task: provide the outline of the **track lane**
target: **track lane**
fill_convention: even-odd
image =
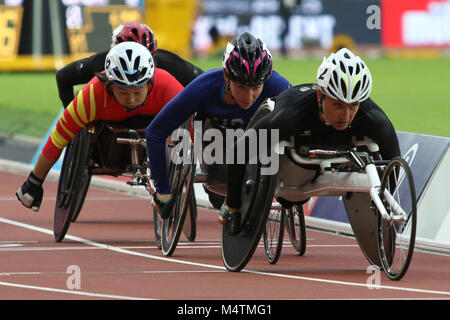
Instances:
[[[368,264],[358,247],[354,239],[307,229],[308,247],[305,257],[297,257],[288,244],[284,247],[280,261],[275,265],[269,265],[266,261],[262,249],[258,249],[245,270],[238,273],[226,272],[221,259],[220,246],[220,225],[216,222],[217,214],[199,210],[197,241],[193,243],[182,241],[172,257],[164,257],[154,244],[152,213],[147,200],[91,189],[78,222],[71,225],[66,239],[61,243],[54,243],[52,234],[53,212],[55,200],[56,182],[45,182],[45,197],[40,212],[36,214],[21,206],[13,194],[23,181],[23,176],[1,173],[0,178],[7,182],[0,185],[0,254],[2,258],[0,269],[0,299],[117,299],[134,298],[157,299],[255,299],[260,300],[283,299],[450,299],[450,284],[441,280],[450,278],[450,257],[415,252],[409,272],[401,282],[389,281],[384,274],[380,275],[380,289],[369,289],[367,282],[371,274],[367,273]],[[67,268],[74,265],[81,269],[81,290],[69,290],[67,286]],[[44,290],[44,288],[56,289],[61,292]],[[11,287],[8,283],[26,287]]]

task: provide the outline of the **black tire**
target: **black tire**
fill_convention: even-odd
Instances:
[[[388,200],[384,193],[386,189],[392,197],[406,214],[403,219],[392,219],[388,222],[378,213],[378,239],[380,259],[383,268],[387,276],[392,280],[400,280],[406,273],[411,261],[414,249],[416,233],[417,213],[417,207],[415,189],[412,173],[407,162],[400,157],[395,157],[389,163],[385,169],[381,181],[380,196],[390,217],[399,210],[394,210],[395,206],[390,205]]]
[[[272,205],[272,201],[275,189],[276,176],[260,175],[260,165],[247,165],[244,181],[241,211],[242,218],[241,223],[241,231],[238,235],[232,236],[228,235],[223,226],[222,231],[222,256],[224,264],[227,270],[233,272],[237,272],[244,268],[253,255],[259,242],[266,223],[269,212]]]
[[[53,228],[55,241],[60,243],[64,238],[72,220],[72,216],[76,209],[81,211],[82,203],[79,198],[82,181],[82,176],[86,171],[89,161],[91,145],[90,147],[91,136],[83,129],[66,148],[65,154],[61,170],[57,191],[57,196],[54,217],[54,224]]]
[[[190,156],[189,154],[190,163],[176,165],[172,164],[173,170],[171,175],[172,179],[172,197],[174,200],[174,204],[169,218],[163,220],[161,232],[161,240],[163,254],[166,256],[171,256],[175,250],[182,232],[187,212],[192,201],[191,202],[194,174],[193,155],[192,148]]]
[[[89,172],[89,165],[85,167],[80,178],[81,179],[80,186],[79,191],[78,189],[78,194],[74,200],[75,202],[74,212],[73,212],[71,220],[72,222],[76,222],[76,221],[83,206],[85,199],[87,195],[90,184],[92,177],[92,176]]]
[[[156,209],[153,209],[154,230],[155,240],[155,241],[157,248],[161,250],[162,246],[161,241],[161,236],[162,220],[159,215]]]
[[[228,271],[237,272],[244,268],[253,255],[263,232],[272,203],[273,196],[275,190],[276,176],[264,176],[260,175],[260,165],[253,165],[246,165],[246,172],[242,189],[241,222],[241,230],[240,234],[233,236],[227,234],[224,226],[222,229],[222,257],[224,264]],[[261,105],[251,118],[246,128],[247,129],[251,128],[256,122],[271,112],[271,110],[266,100]]]
[[[195,241],[197,229],[196,230],[197,210],[197,206],[195,193],[194,188],[195,187],[191,186],[191,191],[189,195],[190,201],[183,228],[183,232],[188,241]]]
[[[291,243],[298,256],[304,255],[306,248],[306,232],[305,219],[302,205],[296,205],[289,209],[288,209],[285,217],[286,221],[285,226]]]
[[[286,216],[286,209],[280,205],[278,206],[272,206],[268,216],[267,221],[264,227],[263,234],[264,246],[265,250],[266,258],[270,264],[276,264],[281,254],[283,243],[284,235],[284,231]]]
[[[157,248],[161,250],[162,248],[162,220],[160,216],[155,208],[153,208],[153,215],[154,229],[155,241]],[[170,153],[168,148],[166,146],[166,148],[167,170],[170,181],[171,180],[173,176],[174,171],[174,167],[171,162],[170,159]]]

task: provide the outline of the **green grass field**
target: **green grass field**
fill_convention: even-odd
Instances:
[[[450,58],[432,59],[389,59],[385,58],[373,59],[365,59],[371,71],[374,81],[374,85],[371,96],[385,111],[390,118],[397,130],[450,137],[450,100],[447,95],[450,90]],[[0,73],[0,132],[44,137],[62,107],[58,97],[54,73]],[[315,82],[316,71],[321,61],[317,59],[303,59],[299,60],[283,59],[276,59],[274,68],[294,84],[308,83]],[[220,59],[206,59],[202,60],[192,60],[192,62],[205,70],[221,67]]]

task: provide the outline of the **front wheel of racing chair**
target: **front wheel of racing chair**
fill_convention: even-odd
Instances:
[[[263,232],[263,236],[266,258],[270,264],[276,264],[281,254],[283,243],[284,233],[284,229],[286,217],[286,209],[278,203],[274,202],[268,216]]]
[[[405,160],[400,157],[394,157],[388,164],[383,173],[381,181],[380,196],[390,217],[388,222],[379,212],[378,217],[378,239],[380,259],[383,268],[387,276],[392,280],[400,280],[406,273],[412,258],[416,236],[417,210],[415,188],[412,174],[408,164]]]
[[[295,205],[290,209],[288,209],[285,218],[285,224],[288,235],[291,243],[298,256],[303,256],[306,250],[306,230],[304,213],[302,205]]]
[[[60,243],[64,238],[72,220],[75,220],[83,205],[91,177],[89,170],[90,159],[92,148],[92,142],[93,136],[84,128],[66,148],[59,179],[54,217],[54,224],[53,228],[55,241]]]

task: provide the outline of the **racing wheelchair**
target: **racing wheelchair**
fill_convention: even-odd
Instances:
[[[305,221],[302,207],[298,206],[287,210],[279,203],[273,199],[268,218],[263,228],[264,250],[267,259],[269,263],[274,264],[278,261],[281,251],[285,227],[291,242],[298,255],[304,255],[306,248],[306,232]],[[206,164],[203,160],[200,165],[200,172],[196,172],[194,182],[202,184],[212,206],[216,209],[220,210],[223,203],[224,203],[227,189],[227,166],[222,164]],[[219,130],[222,136],[227,137],[227,128],[209,118],[197,114],[195,119],[202,121],[202,132],[206,132],[208,129]],[[248,124],[246,129],[250,128],[255,123],[271,111],[264,107],[259,109],[253,116]],[[203,141],[202,150],[203,152],[209,145]],[[227,153],[227,147],[224,143],[223,155]],[[226,237],[226,233],[222,232],[222,237]]]
[[[282,252],[285,230],[293,248],[298,256],[304,256],[306,249],[306,227],[303,207],[301,204],[297,204],[292,207],[287,209],[277,202],[273,202],[272,206],[269,212],[266,222],[264,226],[262,235],[264,246],[264,250],[266,258],[270,264],[276,264]]]
[[[116,122],[100,120],[89,123],[74,139],[66,148],[58,184],[53,226],[55,241],[60,242],[64,239],[71,222],[75,222],[82,208],[93,175],[125,176],[131,179],[126,183],[132,187],[144,186],[150,193],[148,167],[145,138],[145,129],[153,118],[140,116],[120,122]],[[167,256],[174,250],[173,243],[178,241],[182,230],[189,241],[194,241],[196,236],[196,219],[197,213],[195,195],[192,186],[192,166],[181,164],[175,165],[171,161],[168,165],[169,176],[173,185],[175,201],[172,217],[178,217],[180,211],[184,213],[183,220],[171,219],[161,220],[155,209],[153,211],[155,239],[157,245]],[[174,225],[181,225],[180,231],[177,235],[171,232]],[[166,151],[169,157],[172,146],[169,145]]]
[[[353,146],[347,149],[333,149],[309,148],[305,146],[296,146],[293,141],[282,141],[277,147],[280,158],[280,171],[273,175],[261,175],[263,166],[260,162],[246,165],[242,190],[241,221],[241,232],[234,237],[222,232],[222,259],[227,270],[236,272],[244,268],[254,253],[267,224],[273,204],[273,198],[282,198],[292,202],[301,202],[315,196],[341,196],[355,237],[363,254],[371,264],[383,269],[387,276],[392,280],[400,280],[407,272],[414,249],[417,215],[415,188],[412,173],[406,161],[399,156],[389,161],[380,159],[378,145],[366,138],[361,140],[354,139]],[[311,179],[305,183],[305,165],[317,168],[310,171]],[[275,218],[278,222],[278,230],[282,230],[282,216]],[[298,211],[300,206],[294,206],[291,210]]]

